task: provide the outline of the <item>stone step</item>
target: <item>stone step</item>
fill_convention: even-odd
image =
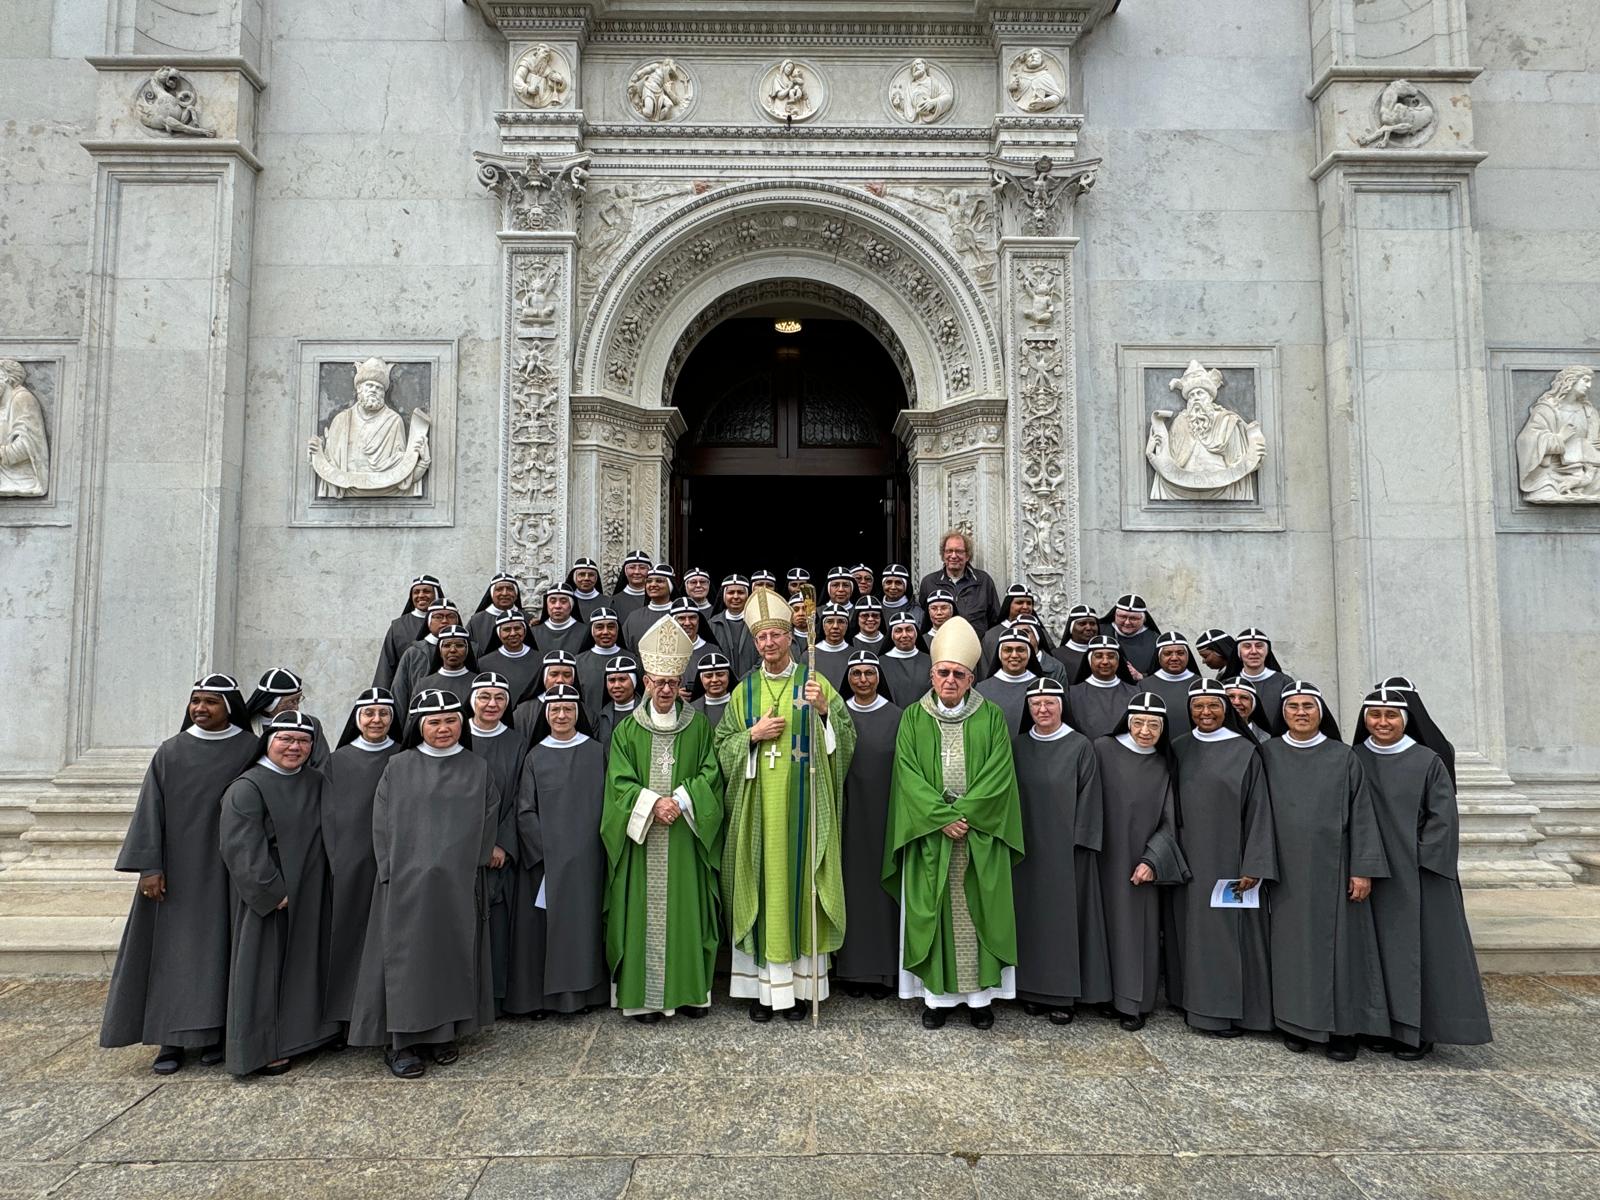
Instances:
[[[1469,889],[1463,893],[1480,967],[1485,973],[1510,974],[1590,974],[1600,972],[1600,887],[1579,884],[1562,889],[1539,888]]]

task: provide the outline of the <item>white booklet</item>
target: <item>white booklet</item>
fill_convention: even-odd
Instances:
[[[1256,909],[1260,907],[1260,883],[1241,891],[1238,878],[1230,879],[1224,878],[1217,881],[1211,893],[1211,908],[1241,908]]]
[[[541,884],[535,899],[535,908],[543,910],[547,910],[547,903],[546,882],[541,879]]]

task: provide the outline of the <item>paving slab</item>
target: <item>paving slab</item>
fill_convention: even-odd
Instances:
[[[50,1195],[50,1200],[204,1200],[222,1197],[235,1200],[466,1200],[485,1168],[481,1160],[404,1160],[384,1163],[356,1163],[327,1161],[195,1163],[126,1163],[88,1164]]]
[[[1582,1153],[1556,1155],[1531,1153],[1527,1154],[1459,1154],[1416,1156],[1372,1156],[1340,1157],[1332,1161],[1368,1196],[1391,1200],[1527,1200],[1534,1197],[1592,1197],[1600,1174],[1600,1154]]]
[[[1065,1157],[1031,1156],[985,1156],[974,1165],[981,1200],[1034,1200],[1042,1195],[1061,1200],[1232,1200],[1242,1197],[1294,1197],[1298,1200],[1369,1200],[1364,1192],[1327,1159],[1310,1156],[1267,1158],[1256,1156],[1213,1156],[1182,1158],[1145,1156]]]

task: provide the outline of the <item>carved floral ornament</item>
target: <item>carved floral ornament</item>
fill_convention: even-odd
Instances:
[[[1090,191],[1096,183],[1100,159],[1072,160],[1058,163],[1049,156],[1041,156],[1026,169],[1003,159],[990,159],[991,185],[998,199],[1004,204],[1012,226],[1025,236],[1046,237],[1060,235],[1066,218],[1078,197]]]

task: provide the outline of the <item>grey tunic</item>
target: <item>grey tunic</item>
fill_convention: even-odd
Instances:
[[[417,615],[411,610],[392,620],[383,640],[373,678],[373,686],[386,688],[390,686],[400,659],[406,647],[415,642],[426,624],[426,617]]]
[[[596,725],[596,737],[608,751],[612,733],[617,724],[626,719],[637,705],[637,700],[619,712],[610,700],[603,706],[600,718]]]
[[[1189,1025],[1213,1031],[1233,1026],[1263,1031],[1273,1029],[1267,910],[1211,908],[1211,892],[1217,880],[1247,875],[1271,882],[1278,878],[1272,805],[1257,745],[1243,737],[1203,742],[1192,732],[1175,740],[1173,747],[1178,762],[1179,844],[1194,876],[1188,884],[1171,889],[1174,958],[1168,957],[1168,1000],[1184,1008]]]
[[[330,785],[324,790],[321,812],[324,847],[333,877],[331,950],[329,957],[326,1014],[331,1020],[348,1022],[366,933],[376,871],[372,834],[373,797],[385,766],[400,747],[397,742],[381,750],[364,750],[355,742],[334,750],[328,773]]]
[[[527,747],[526,734],[503,725],[501,734],[486,737],[476,729],[472,729],[472,752],[488,762],[500,800],[495,843],[505,851],[508,861],[500,869],[486,868],[490,908],[491,958],[496,1001],[504,999],[510,950],[510,899],[515,884],[518,849],[516,822],[516,789]]]
[[[712,633],[732,665],[732,681],[734,685],[758,663],[759,657],[748,629],[742,617],[723,611],[715,614],[709,620]]]
[[[1282,695],[1294,678],[1283,671],[1272,671],[1265,679],[1249,681],[1256,690],[1258,710],[1273,736],[1281,736],[1286,728],[1282,714]]]
[[[245,771],[224,793],[220,822],[220,849],[233,885],[232,949],[226,1033],[226,1066],[233,1075],[246,1075],[275,1060],[301,1054],[336,1037],[339,1022],[325,1018],[326,980],[332,913],[331,878],[322,838],[321,809],[326,777],[308,765],[287,776],[259,763]]]
[[[888,688],[890,698],[903,710],[918,701],[930,688],[931,658],[926,652],[919,650],[910,657],[901,657],[890,651],[880,655],[880,674]]]
[[[1261,746],[1270,790],[1280,877],[1270,890],[1270,950],[1275,1020],[1289,1034],[1320,1042],[1332,1036],[1389,1036],[1389,1022],[1372,905],[1347,898],[1349,877],[1385,878],[1389,871],[1362,766],[1348,746],[1331,739],[1309,748],[1295,748],[1279,737]]]
[[[1143,676],[1153,673],[1156,668],[1157,633],[1147,625],[1137,633],[1132,635],[1125,635],[1115,629],[1114,624],[1106,631],[1116,638],[1122,650],[1125,661]]]
[[[484,872],[494,846],[500,802],[487,762],[468,751],[437,758],[416,749],[397,753],[388,763],[374,797],[373,838],[377,872],[349,1034],[351,1044],[401,1046],[452,1041],[494,1021],[492,974]]]
[[[856,745],[844,783],[841,823],[841,865],[847,922],[844,940],[834,959],[834,976],[842,982],[896,988],[900,964],[898,900],[885,889],[882,877],[889,796],[901,708],[889,702],[867,713],[846,702],[856,733]]]
[[[530,641],[540,655],[556,650],[564,650],[575,655],[578,653],[588,632],[587,625],[582,621],[575,618],[569,618],[570,623],[564,628],[557,629],[548,624],[537,625],[530,629]]]
[[[640,638],[663,617],[669,615],[669,606],[657,609],[646,603],[637,607],[624,618],[621,627],[621,640],[629,649],[636,649]]]
[[[850,654],[855,652],[848,642],[841,643],[838,650],[826,648],[825,643],[819,641],[816,650],[816,670],[833,685],[835,690],[847,696],[851,693],[845,681]]]
[[[205,1047],[221,1042],[226,1015],[230,943],[230,900],[228,874],[218,850],[222,793],[255,757],[256,740],[242,730],[227,739],[203,740],[184,731],[159,745],[145,776],[127,834],[115,865],[117,871],[166,874],[167,898],[158,902],[135,892],[114,967],[100,1034],[102,1047],[137,1044]]]
[[[605,664],[607,660],[625,652],[619,647],[603,650],[592,649],[577,655],[576,681],[579,688],[586,714],[592,724],[596,722],[608,698],[605,686]]]
[[[1090,741],[1074,730],[1054,740],[1042,740],[1027,732],[1012,739],[1021,808],[1024,858],[1012,868],[1017,937],[1017,999],[1057,1007],[1109,1001],[1112,990],[1098,862],[1102,841],[1103,802],[1098,763]]]
[[[1119,680],[1113,687],[1103,687],[1086,681],[1068,688],[1067,709],[1067,723],[1090,740],[1111,734],[1126,711],[1129,701],[1139,692],[1139,688]]]
[[[550,1011],[569,1013],[610,1002],[610,976],[605,953],[604,902],[607,856],[600,832],[606,773],[606,749],[591,737],[574,747],[533,746],[523,764],[516,792],[516,824],[519,843],[518,874],[511,915],[512,959],[504,1008],[511,1013]],[[542,883],[547,907],[535,907]]]
[[[1390,868],[1390,877],[1374,881],[1370,902],[1376,922],[1393,1038],[1413,1046],[1423,1043],[1484,1044],[1493,1039],[1457,874],[1459,823],[1455,794],[1445,764],[1435,752],[1418,743],[1396,754],[1379,754],[1363,743],[1354,750],[1369,782]]]
[[[401,656],[390,686],[396,700],[398,714],[408,713],[411,699],[419,689],[418,682],[430,672],[432,652],[436,643],[429,639],[430,635],[409,645]]]
[[[587,625],[592,613],[598,608],[607,606],[608,597],[603,593],[597,591],[591,596],[574,595],[576,610],[579,619]]]
[[[469,616],[467,626],[471,646],[475,655],[481,656],[488,652],[495,643],[494,635],[497,618],[503,614],[503,610],[496,610],[492,606]]]
[[[998,675],[992,675],[977,682],[974,686],[979,693],[1000,707],[1005,717],[1009,733],[1014,736],[1018,733],[1023,715],[1026,710],[1026,690],[1036,677],[1030,670],[1028,679],[1019,682],[1005,679]]]
[[[1142,861],[1156,873],[1156,884],[1169,885],[1186,883],[1190,875],[1177,845],[1173,791],[1166,755],[1155,752],[1142,755],[1108,735],[1093,743],[1100,770],[1104,815],[1099,868],[1113,986],[1112,1005],[1125,1015],[1149,1014],[1155,1008],[1160,968],[1160,890],[1151,884],[1133,885],[1130,875]]]
[[[469,668],[463,668],[460,674],[454,675],[445,674],[441,671],[426,675],[419,680],[412,691],[413,697],[427,690],[445,690],[453,693],[466,705],[470,699],[470,686],[476,673]]]
[[[493,672],[503,676],[508,680],[511,704],[515,704],[532,682],[540,676],[543,668],[541,653],[527,647],[521,656],[510,657],[498,649],[489,651],[478,658],[478,668],[480,672]]]
[[[1062,667],[1068,680],[1075,678],[1087,650],[1073,649],[1067,642],[1061,642],[1048,656],[1055,659]]]
[[[710,697],[703,695],[691,701],[691,706],[705,716],[708,722],[714,727],[720,722],[726,710],[730,695],[725,694],[719,701],[712,701]]]
[[[633,613],[646,606],[648,602],[644,592],[632,593],[625,590],[610,594],[606,599],[605,607],[612,609],[617,615],[619,620],[624,622]]]
[[[1137,686],[1139,690],[1154,692],[1167,704],[1166,730],[1169,739],[1174,739],[1193,728],[1188,706],[1188,688],[1200,678],[1192,672],[1180,680],[1166,680],[1157,672],[1151,672],[1142,679]]]

